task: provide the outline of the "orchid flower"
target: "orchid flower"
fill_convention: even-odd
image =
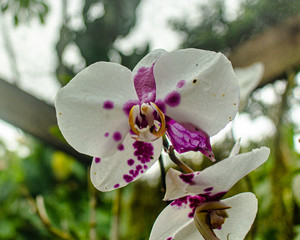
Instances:
[[[236,146],[228,158],[213,165],[200,172],[185,174],[171,168],[167,173],[166,178],[166,194],[164,200],[174,200],[160,214],[156,220],[151,231],[150,240],[169,240],[173,239],[178,240],[192,240],[204,239],[208,240],[227,239],[244,239],[252,224],[255,218],[257,210],[257,200],[254,194],[250,193],[242,193],[224,200],[220,200],[237,181],[266,161],[270,152],[269,148],[263,147],[247,153],[237,154],[239,147]]]
[[[214,157],[209,138],[219,132],[227,123],[233,119],[238,109],[239,97],[239,86],[230,62],[220,53],[194,49],[186,49],[168,53],[163,50],[156,50],[145,56],[132,71],[116,63],[98,62],[89,66],[76,75],[69,83],[58,92],[55,104],[59,128],[69,144],[74,147],[77,151],[94,157],[91,168],[91,181],[99,191],[107,191],[124,186],[140,177],[159,157],[162,147],[161,137],[166,134],[176,151],[180,153],[188,151],[200,151],[214,162]]]

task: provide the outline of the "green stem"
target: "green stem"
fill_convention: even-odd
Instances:
[[[58,239],[67,240],[73,240],[75,239],[70,233],[66,232],[54,227],[51,222],[47,214],[47,212],[44,204],[44,200],[42,196],[37,196],[36,200],[32,197],[27,187],[23,185],[20,190],[23,195],[27,200],[31,206],[32,206],[39,217],[42,223],[48,231],[50,233],[54,236],[60,238]]]
[[[166,174],[164,165],[162,157],[162,153],[159,157],[159,162],[161,174],[161,190],[163,193],[163,195],[166,191],[166,185],[165,178]]]
[[[274,140],[273,152],[274,156],[274,164],[271,173],[272,202],[272,209],[274,209],[271,216],[271,221],[274,228],[277,232],[277,239],[293,239],[293,231],[291,222],[292,222],[289,216],[288,211],[285,206],[283,196],[285,187],[286,187],[284,180],[289,175],[285,153],[283,151],[282,145],[284,144],[284,140],[282,134],[282,128],[284,124],[284,118],[286,114],[288,107],[288,97],[290,92],[294,85],[295,72],[288,73],[287,85],[285,91],[282,96],[281,103],[278,110],[277,115],[276,113],[277,118],[275,122],[277,130]],[[279,222],[282,224],[275,224]]]
[[[110,234],[111,236],[110,240],[117,240],[119,239],[120,223],[121,204],[122,200],[122,189],[117,189],[115,190],[116,194],[113,204],[112,211],[112,215],[111,230]]]
[[[172,146],[170,146],[168,150],[168,154],[171,160],[179,167],[185,172],[188,173],[193,173],[194,171],[187,165],[177,158],[174,151],[174,147]]]
[[[87,173],[88,179],[87,178],[88,184],[89,202],[90,215],[90,219],[89,228],[90,226],[89,233],[89,239],[91,240],[95,240],[97,239],[96,224],[96,208],[97,204],[96,191],[95,187],[92,184],[89,176],[90,168],[88,168],[88,175]]]

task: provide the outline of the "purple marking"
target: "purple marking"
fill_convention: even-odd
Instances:
[[[132,166],[134,164],[134,160],[133,159],[129,159],[127,162],[129,166]]]
[[[198,131],[196,131],[191,129],[196,129],[190,126],[181,124],[166,116],[166,121],[167,135],[175,149],[178,153],[183,153],[189,151],[199,151],[212,160],[214,159],[214,156],[211,148],[209,136],[204,132],[202,130],[198,129]]]
[[[153,158],[153,145],[150,143],[143,142],[139,141],[135,141],[133,145],[133,147],[137,150],[135,150],[134,154],[141,163],[144,164],[150,162]]]
[[[184,206],[182,205],[187,205],[189,202],[189,206],[192,211],[188,214],[189,219],[190,218],[193,218],[196,207],[197,207],[204,202],[213,201],[217,201],[221,199],[226,193],[227,192],[220,192],[216,194],[215,194],[211,196],[211,195],[207,193],[203,194],[199,194],[195,196],[187,196],[174,200],[171,204],[171,206],[174,206],[179,208]]]
[[[123,179],[128,183],[132,181],[133,181],[133,177],[129,175],[125,174],[124,176],[123,174]]]
[[[123,144],[119,144],[118,146],[118,150],[121,151],[125,150],[124,149],[124,145]]]
[[[142,170],[142,166],[141,165],[137,165],[135,169],[136,170],[132,169],[129,171],[129,174],[132,175],[133,178],[136,178],[139,174],[145,172]]]
[[[144,173],[143,167],[145,169],[149,167],[144,163],[146,163],[150,162],[153,158],[153,147],[151,143],[148,143],[137,141],[133,144],[133,146],[135,150],[134,154],[137,158],[143,165],[139,164],[135,166],[135,169],[133,169],[129,170],[128,174],[123,175],[123,179],[128,183],[132,181],[138,176],[142,173]],[[129,166],[133,166],[135,162],[133,159],[129,159],[128,158],[127,163]],[[123,148],[125,147],[121,144]]]
[[[141,103],[145,103],[154,102],[156,98],[156,85],[153,70],[153,68],[156,62],[154,62],[151,67],[140,67],[134,77],[134,84],[136,92]]]
[[[227,192],[225,191],[221,192],[220,192],[213,195],[207,194],[209,193],[203,194],[198,194],[201,196],[205,197],[207,201],[216,201],[221,199]]]
[[[181,88],[185,85],[186,81],[185,80],[181,80],[177,83],[176,87],[179,88]]]
[[[192,185],[195,184],[193,180],[194,176],[194,174],[192,173],[188,174],[182,174],[179,176],[182,180],[184,182]]]
[[[173,240],[173,237],[170,237],[165,240]]]
[[[180,103],[181,98],[180,93],[177,92],[177,91],[173,91],[171,92],[165,97],[164,102],[171,107],[175,107],[179,105]]]
[[[96,157],[95,158],[94,157],[95,163],[100,163],[101,159],[102,158]]]
[[[179,208],[183,206],[183,205],[187,205],[189,202],[189,206],[192,211],[188,214],[189,219],[190,218],[193,218],[196,207],[200,205],[202,203],[206,201],[206,198],[202,196],[198,195],[194,196],[187,196],[174,200],[171,204],[171,206],[177,206]]]
[[[107,132],[103,135],[106,137],[110,136],[109,135],[109,133]]]
[[[113,139],[116,141],[120,141],[122,137],[121,133],[117,131],[117,133],[116,131],[113,135]]]
[[[161,110],[164,114],[166,110],[166,106],[163,100],[159,99],[158,99],[154,102],[160,110]]]
[[[114,188],[119,188],[120,184],[116,184],[115,183]]]
[[[103,107],[104,109],[109,110],[113,109],[114,107],[114,103],[112,101],[108,100],[106,100],[105,102],[104,100]]]
[[[205,192],[209,192],[213,190],[213,187],[209,187],[204,189]]]
[[[131,100],[127,101],[123,106],[123,109],[124,113],[128,116],[132,107],[136,105],[140,105],[140,102],[137,100]]]
[[[171,204],[171,206],[176,206],[180,207],[184,204],[187,204],[189,196],[184,196],[186,197],[179,198],[174,200]]]

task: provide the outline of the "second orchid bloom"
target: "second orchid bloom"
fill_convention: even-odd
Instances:
[[[149,240],[186,240],[205,239],[209,240],[228,239],[235,239],[240,240],[244,238],[250,229],[257,213],[257,199],[253,193],[242,193],[224,200],[220,200],[230,189],[233,185],[246,175],[264,163],[268,158],[270,151],[266,146],[247,153],[237,154],[239,149],[239,141],[229,157],[205,169],[201,172],[196,172],[189,174],[185,174],[173,169],[169,170],[166,177],[167,191],[166,190],[165,200],[173,200],[161,213],[155,221]]]

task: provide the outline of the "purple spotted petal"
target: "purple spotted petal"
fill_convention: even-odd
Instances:
[[[267,147],[263,147],[259,149],[255,149],[250,152],[231,156],[199,172],[195,172],[192,174],[183,174],[180,172],[171,168],[166,175],[166,194],[164,200],[171,200],[184,197],[188,195],[197,195],[197,194],[213,196],[215,197],[228,191],[236,182],[265,162],[268,158],[270,151]]]
[[[90,171],[92,184],[99,190],[102,191],[109,191],[118,188],[123,187],[131,182],[136,180],[142,176],[155,162],[158,158],[161,152],[162,147],[162,143],[161,139],[151,142],[146,143],[146,142],[137,141],[132,138],[131,134],[128,134],[125,138],[124,142],[120,142],[118,146],[118,151],[114,155],[104,158],[95,157],[92,163],[91,172]],[[115,132],[112,136],[119,140],[119,133]]]
[[[144,57],[136,66],[133,70],[132,72],[134,77],[134,84],[136,91],[138,97],[141,103],[144,103],[155,102],[156,96],[156,82],[154,76],[153,69],[156,64],[157,60],[163,55],[166,54],[166,50],[158,49],[151,52]]]
[[[184,125],[177,122],[171,118],[167,117],[166,116],[167,135],[171,142],[175,150],[179,153],[183,153],[189,151],[200,151],[206,156],[213,161],[215,161],[213,153],[211,148],[209,136],[200,129],[190,124],[186,124]]]
[[[57,93],[55,105],[58,125],[64,137],[69,144],[79,152],[83,153],[90,156],[101,156],[102,159],[112,155],[118,151],[119,144],[122,143],[129,130],[127,111],[133,103],[132,99],[137,99],[135,90],[132,83],[133,75],[130,70],[120,65],[115,63],[97,62],[84,69],[79,73],[64,87]]]
[[[154,62],[151,67],[141,67],[138,71],[134,77],[134,84],[136,91],[136,92],[141,103],[145,103],[154,102],[156,98],[156,88],[155,79],[153,73],[153,68],[155,64]]]

